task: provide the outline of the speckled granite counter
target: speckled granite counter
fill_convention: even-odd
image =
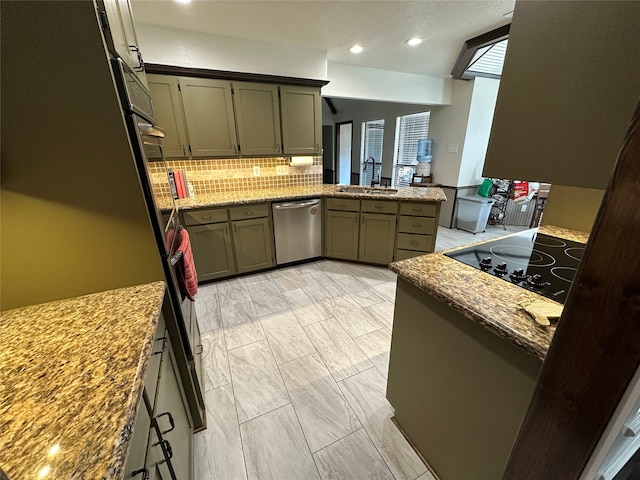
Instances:
[[[508,340],[541,360],[545,358],[555,330],[555,325],[544,327],[537,325],[517,304],[523,300],[534,298],[544,298],[539,295],[483,272],[444,255],[440,252],[393,263],[389,267],[400,276],[425,292],[443,302],[470,319],[474,320],[496,334]],[[586,233],[548,226],[540,228],[538,232],[586,244],[588,237]]]
[[[446,197],[441,189],[436,187],[397,187],[397,193],[390,193],[381,188],[379,193],[350,193],[337,191],[338,185],[326,185],[280,188],[264,190],[253,190],[229,192],[212,194],[198,194],[194,197],[176,200],[176,204],[180,210],[184,210],[196,208],[238,205],[247,203],[290,200],[317,197],[330,197],[399,200],[411,200],[425,202],[439,202],[446,201]],[[161,202],[161,208],[167,208],[167,204]]]
[[[10,480],[51,479],[121,479],[128,450],[130,436],[144,384],[144,378],[165,290],[164,281],[121,289],[7,311],[0,316],[0,466]]]

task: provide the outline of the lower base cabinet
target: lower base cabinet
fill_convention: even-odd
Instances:
[[[240,220],[231,222],[233,230],[233,242],[236,259],[237,273],[243,273],[268,268],[274,266],[274,252],[271,228],[269,218],[254,218],[256,219]]]
[[[376,264],[387,265],[393,261],[395,236],[396,234],[396,215],[383,214],[361,213],[362,217],[360,231],[359,256],[359,261]]]
[[[142,480],[193,480],[193,425],[182,386],[175,356],[162,314],[158,322],[158,327],[153,344],[153,348],[147,369],[143,392],[133,430],[130,451],[125,467],[124,478]]]
[[[189,226],[187,229],[189,233],[195,263],[198,276],[198,281],[206,281],[231,275],[236,273],[234,262],[232,246],[229,231],[228,222]]]
[[[348,260],[358,260],[359,222],[360,213],[348,211],[335,211],[329,210],[326,212],[325,233],[325,256],[332,258]]]

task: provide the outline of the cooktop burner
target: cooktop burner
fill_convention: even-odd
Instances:
[[[585,245],[580,243],[562,239],[539,233],[525,232],[517,235],[492,241],[482,244],[448,253],[445,255],[500,278],[561,303],[565,301],[568,291],[582,257]]]

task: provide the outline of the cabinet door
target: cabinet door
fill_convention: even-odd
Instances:
[[[303,155],[317,155],[321,153],[320,146],[322,142],[322,121],[320,89],[311,87],[280,86],[281,104],[283,148],[284,154]]]
[[[167,449],[171,452],[168,462],[173,470],[177,479],[192,479],[192,469],[193,453],[192,448],[193,428],[188,411],[188,407],[183,394],[180,382],[180,376],[171,346],[170,346],[163,357],[158,389],[158,394],[154,416],[155,422],[160,434],[160,438],[166,442]]]
[[[228,222],[223,223],[209,224],[193,226],[187,228],[189,234],[199,282],[227,276],[235,273],[233,254],[229,231]]]
[[[233,228],[233,239],[237,268],[238,273],[242,273],[267,268],[274,265],[274,253],[271,228],[270,223],[268,218],[256,218],[258,219],[241,220],[232,222]]]
[[[105,10],[109,24],[109,28],[116,53],[123,59],[126,64],[134,70],[143,83],[146,84],[146,80],[141,59],[138,55],[139,44],[135,32],[133,18],[129,0],[104,0]]]
[[[232,101],[231,86],[229,81],[184,77],[180,77],[179,81],[182,97],[191,154],[195,157],[232,157],[237,155],[237,143]]]
[[[147,74],[147,81],[158,123],[165,131],[165,137],[162,142],[163,150],[166,158],[183,158],[188,156],[188,145],[186,133],[184,114],[179,89],[177,77],[163,75]]]
[[[280,115],[278,99],[278,87],[274,85],[244,82],[233,82],[233,93],[235,112],[235,117],[241,156],[266,155],[278,155],[282,154],[281,146]]]
[[[360,214],[356,212],[340,211],[333,211],[329,210],[326,215],[325,234],[325,255],[328,257],[349,260],[358,260],[358,237],[359,227],[358,223]]]
[[[145,468],[146,456],[149,433],[151,425],[151,420],[143,398],[141,398],[138,407],[138,411],[133,431],[133,436],[130,442],[131,446],[125,467],[124,479],[142,478],[141,474],[135,473]]]
[[[396,220],[396,215],[362,213],[359,248],[359,260],[363,262],[386,265],[393,261]]]

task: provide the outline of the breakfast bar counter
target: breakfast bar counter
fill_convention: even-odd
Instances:
[[[519,428],[532,396],[537,377],[555,332],[555,325],[542,326],[521,309],[520,303],[529,300],[545,300],[545,297],[438,252],[393,263],[389,266],[398,276],[387,388],[387,398],[394,408],[396,421],[440,480],[494,480],[501,477]],[[540,227],[538,233],[586,244],[588,234],[552,227]],[[516,235],[534,234],[537,230],[530,230]]]
[[[53,479],[120,479],[124,477],[124,468],[133,427],[144,386],[144,380],[165,292],[165,282],[153,283],[125,288],[6,311],[0,317],[0,467],[10,480]]]

